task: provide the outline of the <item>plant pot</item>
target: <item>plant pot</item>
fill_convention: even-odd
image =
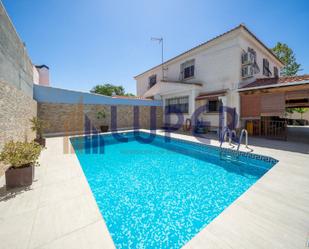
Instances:
[[[100,126],[101,133],[102,132],[107,132],[109,128],[109,126],[104,125]]]
[[[17,168],[10,168],[5,172],[6,186],[7,188],[11,188],[20,187],[29,186],[32,184],[34,177],[34,165],[30,165],[28,166]]]
[[[43,147],[45,147],[46,143],[46,139],[44,138],[37,138],[35,139],[34,140],[34,141],[41,145]]]

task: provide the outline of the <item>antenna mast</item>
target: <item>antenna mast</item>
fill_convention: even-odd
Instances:
[[[164,80],[164,69],[163,65],[164,61],[164,48],[163,37],[151,37],[151,41],[155,41],[159,42],[160,45],[161,43],[161,59],[162,75],[162,80]]]

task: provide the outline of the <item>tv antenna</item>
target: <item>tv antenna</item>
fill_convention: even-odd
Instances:
[[[161,43],[161,59],[162,75],[162,80],[164,80],[164,69],[163,65],[164,61],[164,48],[163,37],[151,37],[151,41],[155,41],[159,43],[160,45]]]

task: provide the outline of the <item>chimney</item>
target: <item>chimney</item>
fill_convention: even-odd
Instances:
[[[49,67],[45,65],[37,65],[35,66],[38,72],[39,77],[38,84],[40,85],[49,86]]]

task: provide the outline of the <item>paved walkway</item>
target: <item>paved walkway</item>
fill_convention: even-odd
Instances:
[[[60,248],[70,249],[83,248],[87,249],[108,248],[114,248],[113,243],[75,154],[63,154],[63,138],[47,138],[47,149],[43,151],[40,161],[41,166],[36,168],[36,180],[30,188],[7,192],[4,185],[4,177],[0,177],[0,249]],[[276,158],[280,161],[265,175],[186,245],[185,248],[233,248],[237,249],[260,248],[271,249],[288,248],[292,249],[305,248],[309,235],[309,144],[291,143],[259,139],[261,140],[251,140],[254,153],[266,155]],[[178,134],[173,134],[172,136],[193,141],[197,139],[190,136]],[[211,139],[204,139],[203,142],[207,144],[218,145],[218,141]]]
[[[4,186],[4,177],[1,178],[0,185],[0,249],[30,249],[34,248],[47,249],[85,249],[114,248],[113,242],[109,234],[95,201],[86,179],[80,166],[78,160],[74,154],[63,154],[63,138],[47,138],[47,149],[43,151],[40,161],[41,166],[36,167],[35,177],[36,179],[33,185],[28,189],[21,189],[11,192],[6,192]]]

